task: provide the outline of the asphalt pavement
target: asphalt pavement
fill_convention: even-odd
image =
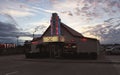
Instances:
[[[104,56],[100,58],[99,58],[96,60],[86,60],[88,59],[82,60],[66,59],[26,59],[24,55],[12,55],[10,56],[0,56],[0,75],[120,75],[120,56]]]

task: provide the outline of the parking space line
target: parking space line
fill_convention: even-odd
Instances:
[[[12,75],[18,73],[18,71],[13,71],[15,72],[11,72],[4,74],[7,75]]]

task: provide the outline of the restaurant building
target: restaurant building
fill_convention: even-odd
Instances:
[[[61,22],[61,20],[57,14],[58,13],[53,13],[50,21],[50,25],[47,29],[43,34],[41,37],[35,38],[32,40],[31,45],[31,51],[27,53],[26,54],[27,58],[28,57],[43,56],[56,58],[59,57],[74,57],[85,56],[89,56],[96,59],[98,54],[99,54],[99,48],[100,44],[98,40],[97,39],[85,37],[80,33],[67,26],[67,25]]]

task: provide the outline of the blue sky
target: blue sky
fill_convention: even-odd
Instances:
[[[51,13],[57,12],[59,16],[61,19],[61,21],[70,27],[81,33],[85,36],[99,39],[101,43],[120,43],[120,20],[120,13],[119,15],[120,9],[120,0],[0,0],[0,20],[1,24],[5,24],[1,26],[5,26],[6,24],[14,26],[18,31],[12,31],[11,30],[11,34],[14,32],[16,32],[17,33],[13,36],[16,36],[21,33],[25,35],[30,34],[28,35],[33,34],[36,28],[38,30],[34,33],[37,34],[42,34],[49,25],[50,23]],[[19,39],[22,40],[32,39],[33,38],[20,36]],[[3,32],[7,35],[7,32],[5,31],[0,31]],[[1,39],[4,38],[1,34],[0,37]],[[8,37],[11,38],[12,38],[12,36]],[[6,38],[7,40],[7,37]]]

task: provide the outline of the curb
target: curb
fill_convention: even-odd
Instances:
[[[22,61],[26,61],[37,62],[41,62],[54,63],[91,63],[104,64],[120,64],[120,61],[116,61],[102,60],[65,60],[51,59],[25,59]]]

